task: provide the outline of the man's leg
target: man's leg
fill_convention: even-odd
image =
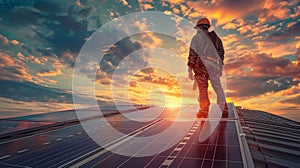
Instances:
[[[195,79],[197,83],[199,92],[199,96],[198,99],[200,108],[199,112],[202,113],[206,113],[206,117],[209,110],[210,102],[208,95],[208,74],[203,74],[201,75],[197,75],[196,74]]]
[[[221,84],[220,79],[217,75],[215,76],[216,75],[211,75],[210,80],[213,88],[217,95],[217,103],[222,111],[223,111],[223,113],[222,117],[227,117],[228,113],[228,109],[226,100],[225,96],[224,91]]]

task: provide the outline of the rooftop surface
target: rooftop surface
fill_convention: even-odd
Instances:
[[[256,167],[299,167],[300,159],[300,123],[279,116],[264,112],[260,111],[250,110],[242,109],[244,110],[238,110],[242,127],[246,135],[247,140],[249,148],[253,157],[253,160]]]
[[[178,109],[174,108],[148,107],[140,107],[140,110],[124,108],[118,111],[109,108],[105,110],[104,115],[100,115],[91,109],[84,121],[78,121],[74,111],[61,112],[54,114],[46,114],[0,120],[1,129],[0,138],[0,167],[7,167],[211,167],[238,168],[254,166],[258,167],[287,164],[294,165],[299,157],[299,123],[282,118],[258,111],[236,110],[233,104],[229,104],[229,117],[221,120],[215,114],[210,114],[208,119],[204,120],[196,119],[195,114],[197,110],[197,105],[182,107],[183,118],[179,121],[181,125],[174,124],[174,115]],[[169,134],[161,134],[172,139],[168,143],[158,140],[150,142],[135,140],[134,137],[150,137],[158,134],[175,125],[175,130]],[[112,132],[105,126],[96,124],[105,120],[109,121],[109,125],[126,135],[112,141],[111,136]],[[103,140],[101,146],[95,142],[95,138]],[[145,122],[137,122],[128,119],[139,119],[145,119]],[[189,125],[188,130],[184,132],[182,125]],[[150,113],[156,117],[147,119]],[[158,149],[161,150],[154,154],[150,153]],[[262,124],[271,125],[270,129]],[[211,133],[207,138],[204,133]],[[121,149],[120,145],[127,143]],[[94,141],[90,136],[94,136]],[[288,159],[287,155],[292,156]],[[116,153],[113,149],[117,149]]]

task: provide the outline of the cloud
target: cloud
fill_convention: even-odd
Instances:
[[[145,68],[147,69],[142,69],[141,72],[143,72],[145,74],[149,74],[154,73],[154,69],[152,68]]]
[[[43,70],[39,72],[37,72],[37,76],[42,77],[57,76],[62,74],[62,70],[63,66],[59,60],[54,60],[53,64],[52,62],[52,68],[53,66],[54,70]]]
[[[48,78],[48,76],[42,77],[35,76],[34,79],[34,83],[42,85],[52,86],[54,85],[59,83],[57,82],[59,81]],[[61,82],[60,83],[61,85]]]
[[[234,44],[235,43],[237,43],[240,39],[241,37],[239,35],[235,34],[229,34],[227,35],[223,37],[222,36],[222,41],[224,45],[230,46]]]
[[[287,106],[289,107],[284,107],[279,109],[279,110],[288,111],[300,111],[300,110],[299,106]]]
[[[148,33],[144,33],[143,37],[145,37],[143,38],[147,40],[143,40],[140,42],[144,48],[148,48],[146,47],[152,48],[161,47],[163,44],[163,40],[160,38],[161,37],[156,35],[152,32],[146,32]]]
[[[130,86],[133,87],[137,87],[137,82],[130,82]]]
[[[18,56],[20,60],[24,61],[26,59],[24,55],[20,52],[18,52],[17,55]]]
[[[256,105],[266,109],[271,105],[273,110],[283,105],[291,106],[288,102],[299,95],[299,66],[300,57],[296,50],[299,46],[299,7],[297,1],[277,1],[273,0],[257,1],[235,0],[221,1],[199,1],[165,0],[160,1],[146,0],[138,0],[138,4],[127,0],[105,1],[90,1],[80,0],[64,2],[56,0],[57,1],[14,1],[5,8],[0,15],[0,29],[3,35],[0,35],[1,54],[0,59],[0,72],[2,80],[32,81],[36,83],[56,84],[55,86],[60,87],[66,83],[71,83],[69,77],[79,51],[90,35],[104,23],[108,22],[114,17],[138,11],[156,10],[165,11],[169,14],[174,13],[189,19],[193,22],[197,21],[199,17],[205,16],[209,18],[222,38],[226,53],[226,70],[228,77],[228,90],[232,90],[228,94],[234,101],[249,104],[253,107]],[[103,49],[105,56],[99,66],[95,79],[91,79],[92,69],[88,65],[97,66],[97,63],[93,62],[82,68],[83,73],[99,87],[109,88],[112,83],[112,74],[121,61],[134,51],[149,47],[161,47],[187,58],[188,45],[176,43],[164,36],[156,33],[144,33],[123,40],[112,46]],[[130,82],[122,76],[119,77],[121,81],[127,82],[134,94],[133,98],[145,99],[145,93],[153,87],[169,88],[168,95],[177,96],[176,88],[169,85],[176,85],[171,77],[160,75],[149,69],[145,69]],[[177,31],[177,35],[184,40],[192,37],[193,30],[182,29]],[[145,21],[135,23],[136,30],[145,30],[151,25]],[[133,66],[147,65],[149,60],[141,58],[135,61]],[[101,98],[105,101],[111,101],[109,93],[104,91]],[[194,91],[183,93],[189,97],[197,97]],[[191,81],[186,81],[184,87],[191,90],[192,86]],[[179,18],[174,18],[175,26],[181,22]],[[51,99],[44,99],[50,102],[55,100]],[[138,84],[143,83],[143,88]]]
[[[162,1],[167,2],[173,5],[180,5],[180,4],[185,2],[185,0],[164,0]]]
[[[104,85],[109,86],[112,84],[112,75],[108,74],[105,72],[104,72],[99,69],[98,69],[95,77],[95,81],[96,83]]]
[[[109,51],[109,53],[106,53],[100,63],[100,72],[104,72],[106,76],[107,75],[111,75],[109,76],[111,77],[115,70],[115,69],[119,64],[122,61],[130,54],[137,50],[142,49],[142,45],[138,42],[133,40],[129,37],[127,37],[118,42],[114,45],[109,48],[105,48],[106,51]],[[145,64],[145,62],[142,57],[138,57],[141,59],[135,59],[134,62],[130,62],[130,63],[132,67],[130,68],[134,69],[134,67],[138,67]],[[82,69],[85,69],[89,73],[88,67],[84,68]]]
[[[40,17],[42,17],[42,13],[36,9],[32,7],[17,7],[19,8],[14,8],[11,12],[9,16],[10,25],[11,24],[15,26],[21,26],[32,25],[36,25]]]
[[[267,93],[272,93],[273,97],[275,92],[278,97],[286,97],[292,95],[298,94],[299,90],[298,81],[296,80],[299,76],[300,72],[299,57],[297,57],[297,61],[292,61],[288,59],[281,57],[272,57],[272,55],[263,53],[261,54],[249,53],[242,57],[237,57],[228,59],[225,66],[226,72],[228,76],[227,84],[228,88],[227,89],[233,91],[226,94],[230,97],[234,97],[237,98],[242,99],[250,97],[254,97],[261,96]],[[262,96],[267,100],[271,95]]]
[[[65,63],[74,64],[76,60],[76,55],[70,52],[64,52],[60,55],[63,55],[61,56]]]
[[[76,56],[84,43],[86,38],[91,34],[90,29],[99,28],[101,24],[99,18],[92,15],[95,10],[92,4],[84,5],[84,3],[78,0],[75,7],[74,2],[70,3],[61,3],[58,1],[42,1],[34,2],[30,5],[23,4],[14,8],[5,16],[0,16],[6,24],[3,24],[2,29],[11,29],[14,33],[14,37],[18,37],[17,40],[11,41],[11,44],[23,44],[18,41],[31,42],[24,47],[28,52],[29,54],[36,55],[39,53],[44,56],[53,57],[53,56],[57,57],[66,58],[66,63],[69,63],[72,67],[74,64],[74,59],[72,60],[65,56],[66,51]]]
[[[8,38],[0,34],[0,45],[5,45],[9,44],[9,42]]]
[[[249,77],[239,77],[237,76],[228,78],[228,84],[229,90],[240,92],[238,91],[243,90],[251,90],[252,86],[255,86],[252,91],[254,92],[255,96],[257,92],[263,92],[263,94],[261,94],[257,95],[257,98],[262,97],[272,97],[277,98],[284,97],[288,97],[299,94],[300,92],[300,81],[296,80],[292,77],[277,76],[271,77],[265,76],[267,77],[254,77],[249,75]],[[247,88],[246,85],[250,85]],[[257,91],[253,90],[256,88]],[[248,80],[248,82],[244,81]]]
[[[295,44],[294,42],[290,43],[289,42],[283,43],[279,43],[276,41],[260,41],[262,40],[254,42],[257,48],[257,51],[261,53],[267,53],[272,55],[272,57],[282,57],[286,55],[293,55],[296,53],[296,49]]]
[[[254,47],[255,46],[250,45],[244,41],[248,38],[247,37],[236,34],[228,34],[228,35],[221,37],[225,51],[225,62],[229,61],[230,62],[235,60],[236,57],[237,59],[246,55],[251,52],[257,52]]]
[[[289,28],[296,25],[297,22],[291,22],[287,24],[287,28]]]
[[[189,1],[187,2],[188,8],[192,8],[193,9],[204,16],[208,17],[210,19],[217,19],[217,23],[218,25],[222,25],[227,23],[233,20],[241,18],[245,16],[249,13],[253,11],[261,8],[261,5],[263,5],[263,1],[256,0],[252,1],[240,0],[242,1],[222,1],[219,3],[208,3],[205,1]]]
[[[176,87],[177,83],[175,79],[171,77],[161,76],[159,76],[155,74],[146,74],[148,75],[144,75],[142,78],[138,78],[138,82],[144,82],[150,84],[155,84],[164,85],[170,87],[170,88],[175,87]]]
[[[274,21],[278,20],[287,19],[290,17],[290,11],[288,7],[288,2],[287,1],[273,0],[265,0],[262,11],[260,10],[258,19],[261,23],[265,23],[266,21],[271,22],[269,21]]]
[[[4,53],[0,53],[0,65],[1,69],[3,67],[13,67],[15,64],[15,59],[12,58],[8,55]]]
[[[80,0],[76,0],[75,4],[80,7],[84,7],[84,5],[82,5]]]
[[[281,100],[280,103],[288,103],[300,105],[300,95],[296,96],[292,98]]]
[[[249,97],[231,97],[231,101],[232,100],[246,108],[251,109],[258,109],[270,112],[274,114],[284,115],[291,114],[295,114],[296,117],[297,115],[298,111],[294,111],[300,109],[299,103],[297,101],[300,95],[300,84],[298,80],[298,84],[292,82],[288,87],[288,88],[278,91],[271,91],[261,94],[257,96]],[[291,118],[295,120],[295,118],[291,117]]]
[[[118,0],[125,6],[129,6],[127,7],[131,8],[131,4],[130,6],[129,3],[125,0]]]
[[[37,64],[42,64],[40,60],[38,60],[40,59],[36,57],[35,59],[34,57],[34,62]]]
[[[150,4],[143,4],[141,3],[140,5],[141,11],[149,11],[147,10],[152,9],[155,7]]]
[[[59,69],[55,69],[57,70],[45,70],[37,73],[37,76],[43,77],[48,76],[56,76],[61,74],[61,70]]]
[[[270,92],[276,92],[287,89],[291,83],[287,83],[289,82],[289,78],[282,78],[284,79],[273,77],[274,78],[266,77],[254,77],[248,76],[250,77],[233,77],[228,79],[227,82],[227,89],[233,91],[226,94],[230,97],[234,97],[244,99],[261,95]],[[280,83],[280,85],[278,85],[278,83],[267,82],[271,79],[276,81]]]
[[[173,13],[174,13],[178,15],[181,11],[177,8],[174,8],[172,9]]]
[[[23,45],[25,44],[21,43],[18,41],[14,39],[15,40],[10,40],[6,37],[0,34],[0,45],[6,45],[11,44],[16,46],[19,45]]]
[[[237,29],[238,28],[238,24],[230,22],[226,24],[221,28],[228,30],[233,29]]]
[[[14,45],[19,45],[20,44],[19,41],[15,40],[13,40],[10,42]]]
[[[29,73],[28,66],[23,62],[22,61],[7,54],[6,53],[0,52],[0,70],[1,68],[0,75],[0,79],[10,80],[17,81],[22,81],[26,80],[28,81],[32,81],[32,77]]]
[[[44,56],[39,57],[31,55],[25,57],[20,51],[19,53],[18,51],[17,56],[20,60],[24,61],[24,63],[28,63],[29,62],[35,64],[41,65],[45,65],[46,62],[48,62],[48,58]]]
[[[7,98],[20,101],[31,102],[36,102],[34,101],[41,102],[51,102],[72,103],[72,94],[64,92],[63,90],[59,89],[50,88],[39,85],[29,82],[17,82],[4,80],[0,80],[0,83],[2,88],[0,92],[0,97]]]
[[[297,36],[300,36],[300,31],[299,33],[300,27],[300,22],[298,22],[288,27],[283,31],[275,31],[270,34],[266,39],[268,41],[273,42],[277,41],[276,42],[286,43],[286,41],[290,40]]]
[[[298,5],[297,7],[297,5],[293,8],[294,10],[295,11],[291,14],[291,18],[296,18],[300,16],[300,6]]]
[[[263,77],[270,76],[270,77],[274,76],[297,77],[299,77],[300,73],[300,65],[298,62],[300,58],[298,57],[298,61],[292,61],[286,58],[280,57],[274,57],[270,54],[263,53],[261,54],[250,53],[240,58],[235,58],[228,60],[226,66],[225,66],[227,74],[235,76],[252,76]]]
[[[134,22],[133,26],[137,27],[141,33],[142,32],[143,32],[147,30],[147,20],[145,19],[142,21],[138,21]]]
[[[264,35],[268,33],[273,32],[277,29],[278,29],[279,25],[273,25],[257,23],[247,23],[246,21],[242,21],[237,29],[240,33],[242,35],[249,37],[253,37],[259,35]]]
[[[0,73],[0,79],[6,80],[19,81],[32,81],[32,76],[28,73],[26,68],[18,67],[14,67],[16,68],[10,69],[11,68],[2,69]]]

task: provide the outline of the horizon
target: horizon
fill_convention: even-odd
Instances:
[[[74,109],[63,110],[57,111],[53,111],[37,113],[27,114],[24,115],[20,114],[11,114],[12,116],[7,115],[7,116],[3,118],[0,115],[0,119],[10,119],[22,117],[32,116],[37,115],[41,115],[53,113],[56,113],[70,111],[76,111],[75,107]],[[299,122],[300,124],[300,117],[298,116],[284,116],[271,113],[271,112],[254,109],[250,109],[244,108],[240,106],[236,106],[236,108],[238,107],[243,110],[249,110],[254,111],[263,112],[271,114],[288,119],[294,121]],[[125,105],[119,104],[118,107],[121,108],[123,107],[121,106],[133,106],[140,107],[138,106],[149,107],[157,107],[172,108],[176,108],[181,107],[179,108],[186,106],[195,105],[193,104],[183,104],[179,106],[172,106],[174,105],[166,106],[158,106],[152,105],[134,104],[129,105],[127,104],[123,104]],[[85,108],[78,108],[81,109],[88,109],[93,107],[87,107]],[[116,107],[112,105],[111,106],[107,105],[106,107]],[[235,103],[233,102],[227,102],[230,103]]]
[[[151,1],[136,1],[116,0],[99,2],[79,0],[64,2],[59,1],[28,0],[4,2],[0,4],[1,13],[0,18],[0,66],[1,70],[0,81],[1,86],[0,97],[1,117],[7,115],[26,115],[66,110],[74,108],[72,84],[75,64],[82,46],[86,43],[94,32],[102,26],[126,14],[149,11],[158,11],[168,15],[175,14],[194,23],[201,17],[206,16],[211,22],[214,29],[222,40],[225,50],[225,71],[227,100],[248,109],[264,111],[291,119],[300,122],[300,32],[300,2],[295,1],[238,1],[227,1],[217,2],[213,1],[195,2],[179,0]],[[129,78],[122,76],[115,79],[126,84],[126,88],[116,85],[113,91],[116,95],[115,98],[109,90],[114,83],[112,72],[126,56],[137,50],[156,47],[167,49],[169,52],[161,52],[149,51],[148,53],[166,58],[173,55],[178,55],[186,61],[189,47],[177,39],[160,33],[147,32],[135,34],[119,41],[116,45],[101,48],[100,52],[104,52],[106,57],[97,67],[96,78],[89,77],[90,68],[86,66],[81,75],[83,95],[90,95],[92,91],[86,85],[95,84],[97,100],[103,105],[118,102],[131,101],[125,103],[142,104],[148,104],[174,106],[182,103],[182,99],[192,104],[197,104],[197,91],[192,90],[192,81],[186,80],[187,72],[178,73],[179,78],[174,77],[170,73],[158,68],[148,68],[137,71]],[[142,31],[154,25],[146,21],[128,25],[135,27],[137,31]],[[194,30],[180,30],[181,37],[188,39],[194,34]],[[178,86],[178,79],[185,83],[182,89]],[[139,60],[139,63],[148,63],[152,60]],[[180,22],[174,18],[174,25]],[[176,61],[170,60],[175,66]],[[213,96],[211,87],[209,93]]]

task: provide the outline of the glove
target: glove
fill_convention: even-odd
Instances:
[[[194,75],[191,68],[188,68],[188,75],[189,79],[194,80]]]

